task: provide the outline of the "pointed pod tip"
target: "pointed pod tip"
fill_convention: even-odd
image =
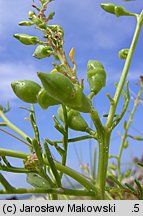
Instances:
[[[39,75],[39,74],[42,72],[37,72],[38,77]]]
[[[44,78],[45,76],[48,77],[49,73],[43,72],[37,72],[38,77],[40,78]]]
[[[18,34],[13,34],[13,38],[14,37],[18,39],[19,38]]]
[[[37,72],[38,77],[41,78],[41,75],[44,73],[40,72]]]
[[[15,84],[15,82],[12,82],[11,84],[12,90],[14,88]]]
[[[14,88],[17,83],[17,81],[13,81],[12,83],[11,81],[11,87]]]

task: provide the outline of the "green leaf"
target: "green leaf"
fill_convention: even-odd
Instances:
[[[139,199],[142,200],[143,200],[143,189],[140,183],[136,178],[134,182],[136,183],[138,189],[139,195]]]
[[[50,186],[46,180],[38,175],[34,173],[31,173],[27,174],[27,176],[26,181],[31,185],[36,188],[39,188],[46,189],[50,188]]]

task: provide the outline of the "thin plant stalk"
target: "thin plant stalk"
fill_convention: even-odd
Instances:
[[[133,118],[138,106],[140,102],[140,98],[143,92],[143,84],[141,81],[140,88],[140,89],[137,95],[137,97],[135,101],[134,100],[134,105],[129,117],[129,119],[125,126],[125,131],[123,137],[122,135],[122,140],[118,155],[116,158],[117,158],[117,165],[118,177],[118,181],[121,182],[122,180],[121,165],[121,159],[125,143],[128,135],[128,131],[130,127],[132,122],[133,122]]]
[[[120,97],[127,77],[131,62],[139,36],[142,27],[143,21],[143,10],[140,15],[137,18],[137,23],[133,38],[131,44],[128,54],[122,73],[113,99],[111,101],[110,99],[111,105],[105,128],[103,134],[102,133],[99,140],[98,138],[99,147],[99,151],[98,168],[96,186],[100,189],[101,193],[101,199],[104,199],[105,193],[106,173],[107,175],[108,159],[109,151],[110,139],[112,130],[111,129],[114,117],[118,103]]]

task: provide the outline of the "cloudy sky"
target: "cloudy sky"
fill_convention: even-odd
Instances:
[[[65,30],[65,50],[67,54],[73,46],[75,49],[75,59],[77,63],[77,72],[79,77],[86,79],[86,67],[88,59],[96,59],[102,62],[107,72],[107,85],[99,95],[94,100],[95,107],[99,112],[103,121],[102,114],[108,112],[109,108],[109,104],[105,95],[108,91],[112,96],[115,90],[114,83],[118,81],[124,64],[118,57],[118,50],[129,47],[131,42],[135,27],[136,22],[134,17],[122,17],[118,18],[111,14],[105,12],[100,8],[101,0],[54,0],[49,7],[49,11],[56,11],[55,19],[50,24],[60,24]],[[19,106],[24,106],[28,108],[28,105],[22,102],[15,97],[10,86],[11,82],[18,79],[31,79],[40,83],[36,75],[37,71],[49,72],[53,68],[51,64],[52,59],[37,60],[32,57],[35,47],[33,46],[25,46],[17,41],[12,35],[16,33],[40,34],[32,28],[18,26],[18,22],[28,19],[28,11],[32,9],[32,0],[0,0],[0,74],[1,81],[0,88],[0,102],[3,106],[8,99],[12,108],[7,115],[9,119],[30,135],[33,136],[29,123],[23,119],[29,115],[26,111],[20,109]],[[143,75],[143,30],[141,33],[130,70],[128,77],[130,83],[130,87],[133,92],[137,93],[138,89],[137,83],[140,75]],[[56,113],[57,107],[53,107],[46,111],[42,111],[39,107],[36,106],[37,120],[40,126],[41,138],[48,137],[52,139],[56,132],[53,126],[52,115]],[[79,163],[76,152],[78,152],[83,163],[89,162],[89,154],[84,153],[89,151],[89,142],[83,142],[75,145],[70,143],[69,152],[68,165],[79,169]],[[6,148],[28,151],[26,147],[1,132],[0,133],[1,147]],[[143,8],[143,0],[138,0],[129,2],[110,0],[110,2],[125,6],[126,9],[132,12],[140,13]],[[141,143],[131,141],[130,147],[123,158],[126,163],[136,155],[140,156],[143,148]],[[116,155],[121,141],[116,131],[120,130],[123,134],[122,123],[115,131],[112,138],[111,153]],[[140,105],[134,121],[134,127],[143,133],[143,123],[139,121],[142,114],[143,106]],[[16,175],[10,174],[11,183],[15,183],[15,179],[19,179]],[[89,94],[89,87],[85,82],[85,92]],[[75,136],[74,132],[70,130],[70,137]],[[21,176],[21,183],[25,186],[25,181]],[[85,116],[86,120],[90,123],[88,116]],[[61,138],[58,133],[55,138]],[[138,134],[132,129],[131,133]],[[129,109],[133,106],[132,100]],[[17,165],[17,160],[12,162]],[[17,180],[17,185],[20,186],[20,184]],[[120,104],[119,111],[122,105]],[[126,119],[129,117],[126,114]]]

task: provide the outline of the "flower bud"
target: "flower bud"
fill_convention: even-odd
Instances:
[[[14,37],[20,41],[22,43],[26,45],[36,45],[39,41],[38,37],[34,36],[31,36],[26,34],[14,34]]]
[[[48,16],[48,20],[52,20],[55,14],[55,12],[51,11],[53,12],[50,12]]]
[[[48,57],[52,54],[52,48],[49,46],[40,45],[38,46],[37,46],[33,54],[33,58],[34,57],[38,59],[40,59]]]
[[[63,37],[64,36],[64,32],[63,28],[59,25],[48,25],[48,29],[49,28],[54,32],[59,34]]]
[[[118,54],[120,59],[126,59],[128,55],[129,49],[127,48],[120,50]]]
[[[29,14],[29,18],[31,18],[34,14],[35,16],[35,12],[33,11],[29,11],[28,16]]]
[[[36,156],[37,155],[31,155],[27,156],[27,158],[23,161],[24,165],[24,167],[28,170],[32,172],[34,171],[38,171],[37,170],[40,166],[40,164]]]
[[[15,81],[11,83],[11,86],[13,90],[17,97],[21,99],[23,101],[29,103],[37,103],[37,95],[41,88],[40,85],[33,81],[29,80],[17,80],[19,81]]]
[[[34,23],[30,21],[22,21],[18,23],[20,24],[18,25],[23,26],[32,26]]]

